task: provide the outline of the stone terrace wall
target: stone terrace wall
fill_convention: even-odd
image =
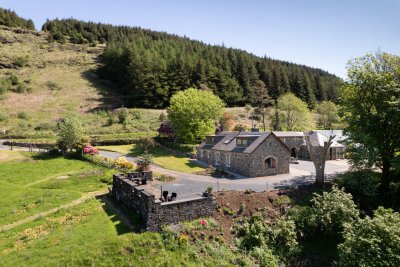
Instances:
[[[187,221],[209,216],[213,213],[217,206],[215,198],[211,195],[208,197],[197,196],[192,198],[162,203],[160,200],[156,199],[154,195],[142,189],[139,189],[137,184],[122,175],[113,175],[113,182],[112,195],[133,211],[140,215],[145,225],[145,229],[149,231],[159,231],[165,224],[177,223],[181,221]]]
[[[193,198],[161,203],[156,203],[156,207],[154,211],[150,215],[147,222],[147,230],[152,231],[157,231],[161,230],[162,226],[168,224],[172,224],[177,223],[183,221],[188,221],[212,215],[217,206],[217,202],[211,194],[209,197],[205,197],[199,196]]]

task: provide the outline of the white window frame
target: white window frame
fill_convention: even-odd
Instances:
[[[231,161],[230,157],[230,153],[226,153],[225,155],[225,159],[226,167],[230,167]]]
[[[214,154],[215,160],[215,165],[218,166],[219,166],[220,162],[220,153],[219,152],[215,152]]]

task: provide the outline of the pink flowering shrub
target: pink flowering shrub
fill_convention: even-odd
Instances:
[[[92,155],[97,154],[99,153],[97,149],[94,147],[90,145],[86,145],[83,149],[83,153],[86,154],[88,154]]]

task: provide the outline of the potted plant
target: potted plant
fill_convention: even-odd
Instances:
[[[210,194],[211,194],[211,193],[213,189],[213,188],[210,184],[207,188],[207,193]]]
[[[153,158],[151,154],[146,153],[140,156],[136,159],[137,166],[137,170],[140,171],[151,171],[151,165],[153,161],[152,158]]]

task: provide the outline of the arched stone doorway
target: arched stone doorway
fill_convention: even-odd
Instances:
[[[265,167],[269,169],[270,168],[276,168],[277,164],[277,160],[276,159],[272,157],[269,157],[265,159]]]
[[[298,152],[296,148],[294,146],[291,150],[291,157],[295,159],[297,159],[298,153],[296,152]]]

